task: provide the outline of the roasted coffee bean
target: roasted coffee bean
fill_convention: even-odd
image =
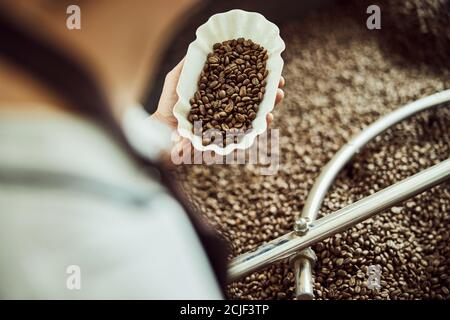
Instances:
[[[223,133],[234,128],[245,130],[252,128],[251,122],[255,119],[259,104],[263,99],[265,91],[265,79],[268,74],[262,59],[267,50],[247,39],[231,40],[213,44],[213,52],[209,54],[198,82],[198,89],[190,100],[191,108],[188,120],[192,122],[201,119],[203,128],[220,128]],[[204,116],[199,119],[199,115]]]
[[[246,120],[245,116],[244,116],[241,114],[236,114],[236,119],[237,121],[242,123]]]
[[[235,92],[234,88],[233,87],[229,87],[231,88],[227,89],[226,93],[228,96],[232,96]]]
[[[208,58],[208,62],[211,64],[216,64],[220,62],[220,58],[216,56],[212,56]]]
[[[242,97],[246,96],[247,93],[246,88],[245,86],[241,86],[241,87],[239,91],[239,95]]]
[[[215,80],[215,81],[210,82],[208,86],[210,87],[208,88],[214,88],[219,84],[218,81]]]
[[[234,105],[233,107],[233,102],[231,102],[224,108],[226,109],[224,109],[226,113],[231,113],[233,111]]]

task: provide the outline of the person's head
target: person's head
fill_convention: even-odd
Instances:
[[[152,79],[152,75],[161,59],[160,55],[163,51],[172,31],[179,21],[184,17],[197,1],[193,0],[94,0],[90,1],[40,0],[28,1],[24,0],[6,1],[0,0],[0,10],[5,12],[37,37],[44,39],[62,50],[88,68],[107,95],[116,111],[142,98]],[[72,5],[77,5],[80,9],[80,14],[81,29],[67,29],[66,22],[73,12],[67,13],[67,8]]]

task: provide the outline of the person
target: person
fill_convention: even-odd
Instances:
[[[79,1],[81,29],[68,29],[66,23],[70,1],[0,1],[0,299],[220,299],[224,297],[227,252],[222,240],[198,215],[184,199],[160,159],[170,145],[170,135],[176,124],[172,109],[178,97],[175,90],[183,64],[183,60],[167,75],[157,111],[146,120],[137,122],[146,116],[140,103],[162,58],[163,49],[170,40],[170,31],[198,2],[193,0],[156,1]],[[279,89],[276,103],[283,99],[283,91]],[[146,150],[139,150],[143,140]]]

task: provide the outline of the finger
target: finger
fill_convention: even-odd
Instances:
[[[272,121],[273,121],[274,117],[272,113],[268,113],[266,117],[267,126],[269,126]]]
[[[283,99],[284,97],[284,91],[281,89],[277,89],[276,97],[275,101],[275,105],[279,104]]]
[[[282,76],[281,75],[278,87],[281,88],[283,88],[285,85],[285,78]]]
[[[168,106],[173,107],[177,100],[178,100],[178,96],[176,92],[176,86],[177,88],[179,78],[184,64],[185,58],[183,58],[166,76],[162,91],[158,105],[158,111],[166,117],[170,117],[172,113],[172,109],[166,107]]]
[[[181,61],[170,71],[168,72],[166,76],[166,80],[169,79],[177,82],[181,73],[184,64],[185,58],[184,56]]]

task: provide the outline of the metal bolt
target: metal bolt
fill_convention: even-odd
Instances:
[[[308,224],[308,220],[305,218],[300,218],[296,220],[294,224],[294,230],[297,234],[302,235],[304,235],[309,229]]]

